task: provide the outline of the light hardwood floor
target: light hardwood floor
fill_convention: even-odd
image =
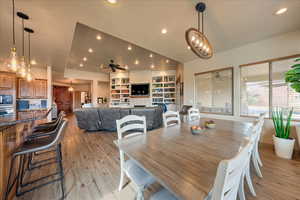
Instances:
[[[135,196],[133,188],[129,183],[121,192],[118,191],[119,171],[119,155],[118,150],[113,143],[116,138],[116,134],[106,132],[86,133],[77,128],[76,121],[74,116],[69,116],[69,126],[63,142],[63,154],[65,174],[66,200],[133,200]],[[264,178],[260,179],[254,176],[254,180],[257,198],[250,196],[246,187],[248,200],[300,200],[300,156],[296,154],[296,160],[290,161],[277,158],[274,154],[271,146],[262,146],[260,150],[264,165],[262,171]],[[54,183],[18,198],[15,200],[52,200],[60,198],[60,187],[59,183]],[[55,170],[54,166],[39,171],[38,173],[30,175],[28,178],[35,177],[50,170]],[[146,192],[146,199],[149,194],[154,191],[157,187],[155,186]]]

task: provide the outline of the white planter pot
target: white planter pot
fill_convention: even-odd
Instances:
[[[294,147],[295,141],[295,139],[285,139],[279,138],[274,135],[273,134],[273,139],[275,148],[275,152],[277,156],[283,158],[287,159],[291,159],[293,154]]]
[[[298,140],[299,148],[300,146],[300,126],[296,126],[296,131]]]

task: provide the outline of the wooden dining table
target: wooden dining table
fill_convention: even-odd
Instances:
[[[226,120],[220,120],[214,119],[216,127],[212,129],[207,129],[202,133],[198,135],[192,135],[190,130],[191,126],[196,125],[204,126],[204,122],[212,119],[200,119],[202,120],[187,123],[183,123],[166,128],[162,128],[150,131],[146,134],[115,141],[115,143],[127,156],[135,161],[141,167],[150,174],[164,187],[173,193],[178,199],[191,200],[196,200],[204,199],[209,193],[213,186],[219,162],[222,160],[229,159],[235,156],[248,142],[248,130],[252,123],[248,122],[242,122]]]

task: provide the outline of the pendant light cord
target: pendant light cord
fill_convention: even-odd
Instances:
[[[24,58],[25,54],[24,56],[25,52],[25,48],[24,50],[25,47],[24,42],[24,19],[22,19],[22,55]]]
[[[15,41],[16,43],[15,38],[15,0],[12,0],[13,10],[13,44],[15,47]]]
[[[198,30],[200,33],[201,31],[203,35],[204,33],[204,16],[203,12],[201,12],[198,11]],[[201,13],[201,24],[200,21],[200,13]]]
[[[29,66],[32,66],[30,65],[31,59],[31,54],[30,50],[31,48],[30,37],[30,33],[28,33],[28,50],[29,48],[28,52]]]

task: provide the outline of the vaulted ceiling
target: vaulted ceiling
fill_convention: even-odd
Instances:
[[[31,18],[27,25],[31,27],[36,31],[32,39],[32,53],[37,62],[53,66],[55,71],[63,72],[69,58],[76,25],[78,22],[121,39],[180,62],[186,62],[197,58],[187,47],[184,37],[185,30],[192,26],[196,26],[197,22],[194,7],[197,1],[191,0],[120,0],[117,4],[113,5],[104,0],[16,0],[17,9],[29,14]],[[267,38],[271,36],[300,29],[300,0],[254,0],[250,1],[244,0],[207,0],[207,10],[205,14],[205,32],[216,51],[222,51]],[[11,41],[11,0],[0,0],[0,59],[3,60],[8,54]],[[275,11],[282,7],[288,7],[288,12],[281,16],[274,15]],[[17,40],[21,37],[20,22],[17,18]],[[167,28],[167,34],[161,34],[161,28]]]

